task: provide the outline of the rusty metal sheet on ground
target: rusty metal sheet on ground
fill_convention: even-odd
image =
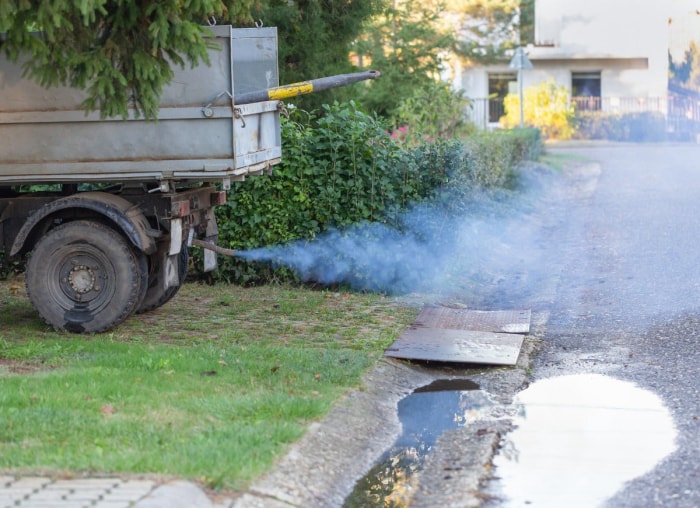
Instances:
[[[437,306],[425,306],[412,326],[403,332],[398,338],[385,352],[385,356],[404,359],[501,365],[515,365],[524,339],[524,334],[529,333],[531,314],[530,310],[484,311]]]
[[[502,365],[514,365],[517,361],[524,335],[475,331],[434,328],[409,328],[403,332],[384,354],[395,358],[421,360]]]
[[[414,327],[419,327],[466,330],[511,333],[528,334],[530,329],[531,311],[527,310],[486,311],[467,309],[458,309],[447,307],[430,305],[432,306],[425,306],[414,322]]]

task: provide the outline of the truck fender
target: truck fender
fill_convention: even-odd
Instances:
[[[38,238],[45,230],[42,226],[48,220],[56,216],[65,216],[60,213],[71,210],[81,210],[91,211],[107,219],[118,227],[136,248],[148,255],[152,254],[157,250],[155,238],[161,233],[151,228],[149,223],[138,204],[134,204],[119,196],[104,192],[95,191],[76,194],[55,200],[41,207],[32,214],[21,227],[11,247],[10,256],[15,256],[25,249],[31,249]]]

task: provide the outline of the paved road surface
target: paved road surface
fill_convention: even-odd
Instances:
[[[560,210],[562,220],[549,236],[553,254],[548,260],[558,278],[544,334],[541,352],[534,359],[534,378],[539,379],[565,374],[592,372],[631,382],[658,395],[670,411],[677,430],[677,451],[643,477],[633,480],[607,502],[610,507],[700,507],[700,248],[700,147],[695,145],[603,145],[598,147],[564,148],[560,151],[585,157],[593,163],[580,177],[579,184],[567,210]],[[640,437],[638,447],[649,446]]]

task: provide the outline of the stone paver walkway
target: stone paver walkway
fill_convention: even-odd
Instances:
[[[232,505],[232,501],[227,501],[222,504],[213,504],[201,489],[190,482],[178,481],[160,484],[150,480],[139,480],[112,478],[57,479],[46,477],[18,477],[5,475],[0,477],[0,508],[180,508],[225,508]]]

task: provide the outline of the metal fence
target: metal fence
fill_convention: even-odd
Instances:
[[[604,114],[617,115],[633,113],[654,113],[662,116],[666,124],[667,132],[676,134],[680,137],[689,136],[694,138],[700,131],[700,98],[670,95],[665,97],[575,97],[571,98],[577,113],[600,112]],[[491,130],[499,127],[499,119],[505,114],[505,110],[502,98],[479,98],[470,100],[466,112],[468,120],[482,130]]]
[[[468,121],[472,123],[480,129],[485,130],[496,128],[498,123],[498,119],[504,114],[503,99],[471,98],[466,109],[466,114]]]

